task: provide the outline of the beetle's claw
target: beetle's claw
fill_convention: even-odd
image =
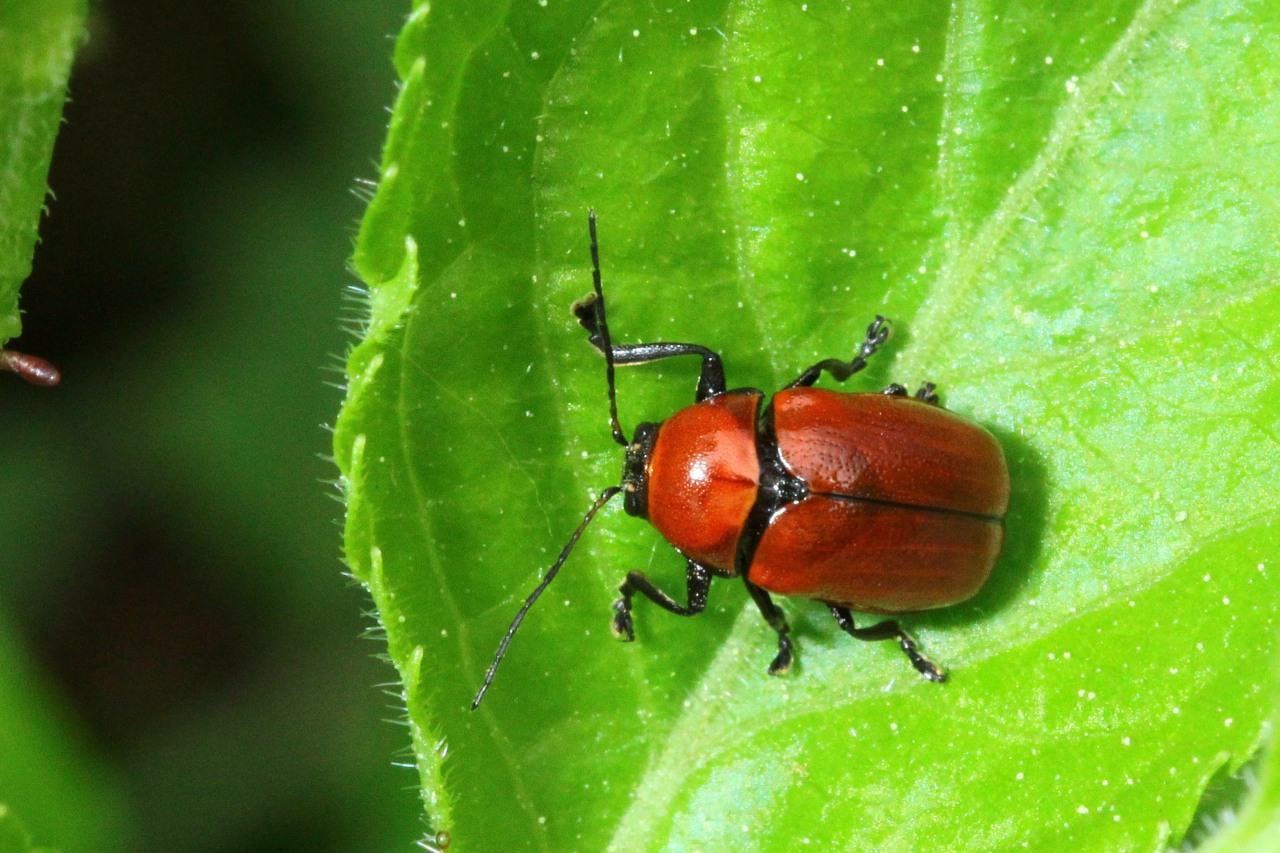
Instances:
[[[947,681],[947,673],[935,663],[919,652],[914,638],[906,632],[900,630],[899,638],[900,646],[909,659],[916,670],[928,680],[937,683],[941,683]]]
[[[788,672],[792,664],[792,656],[789,650],[782,650],[771,663],[768,669],[768,675],[782,675]]]
[[[612,620],[611,627],[614,636],[624,642],[634,641],[635,637],[633,624],[628,603],[625,599],[618,599],[613,605],[615,614]]]
[[[947,673],[931,661],[923,660],[923,665],[917,665],[918,671],[928,680],[932,682],[939,683],[945,682],[948,677]]]

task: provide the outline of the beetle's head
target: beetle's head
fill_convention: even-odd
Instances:
[[[621,486],[624,491],[624,509],[629,515],[647,519],[647,496],[649,459],[661,425],[657,423],[646,422],[638,425],[632,441],[626,448]]]

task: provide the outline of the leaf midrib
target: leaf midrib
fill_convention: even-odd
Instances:
[[[1104,57],[1077,82],[1077,94],[1067,97],[1057,110],[1042,150],[1004,195],[994,211],[979,226],[971,238],[962,231],[959,212],[950,199],[944,199],[941,206],[952,214],[943,230],[939,252],[944,259],[936,282],[916,318],[916,327],[929,333],[917,335],[899,357],[906,374],[922,373],[927,365],[938,362],[957,338],[953,328],[966,313],[961,309],[983,280],[981,272],[988,267],[1015,225],[1032,206],[1034,198],[1053,180],[1094,113],[1111,92],[1113,84],[1158,23],[1178,5],[1177,0],[1146,0]],[[959,84],[963,75],[951,69],[964,65],[977,68],[978,62],[965,62],[958,55],[954,61],[944,61],[949,71],[944,77],[944,118],[953,116],[963,126],[976,125],[978,98],[965,99],[965,90],[978,88]],[[950,175],[950,158],[940,158],[941,190],[955,187]],[[959,0],[953,3],[952,21],[973,14],[955,11],[965,4]],[[946,57],[953,56],[949,39]],[[945,137],[947,126],[940,131]]]

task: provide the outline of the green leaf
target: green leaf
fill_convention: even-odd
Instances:
[[[17,335],[21,328],[18,300],[19,288],[29,274],[45,197],[53,142],[59,126],[73,54],[82,39],[87,6],[84,0],[0,0],[0,344]],[[85,751],[80,732],[58,707],[5,618],[0,618],[0,850],[35,850],[19,815],[42,843],[55,843],[66,850],[115,850],[121,805],[101,765]],[[47,467],[33,463],[41,476],[51,476]]]
[[[1269,746],[1262,765],[1261,776],[1251,791],[1251,795],[1238,815],[1229,812],[1217,818],[1220,831],[1196,849],[1198,853],[1237,853],[1241,851],[1280,851],[1280,768],[1274,747]],[[1277,719],[1273,718],[1273,731]]]
[[[1,0],[0,5],[0,344],[18,335],[22,328],[17,303],[19,288],[30,273],[39,220],[47,190],[47,180],[54,138],[59,127],[73,53],[83,37],[86,0]]]
[[[396,50],[402,89],[392,117],[379,188],[361,229],[355,265],[370,289],[371,323],[350,358],[350,390],[335,440],[348,497],[347,560],[371,592],[403,681],[430,832],[448,831],[457,849],[791,850],[1161,849],[1184,833],[1206,784],[1253,754],[1274,707],[1278,528],[1275,483],[1280,387],[1277,383],[1280,153],[1280,9],[1264,2],[1122,2],[1087,4],[709,3],[550,3],[438,2],[411,15]],[[683,563],[652,530],[612,507],[601,514],[517,637],[481,711],[466,710],[506,625],[597,493],[617,480],[622,456],[609,438],[602,365],[567,310],[591,286],[584,215],[596,208],[615,340],[694,340],[725,355],[730,384],[777,388],[819,358],[849,355],[876,312],[895,321],[895,340],[847,390],[938,381],[945,405],[986,425],[1002,441],[1015,483],[1004,554],[990,585],[971,603],[905,620],[953,679],[941,688],[917,677],[894,647],[852,643],[814,602],[785,600],[801,657],[788,677],[766,677],[774,639],[738,583],[718,582],[705,615],[685,621],[639,601],[635,645],[609,638],[609,605],[624,571],[638,568],[679,594]],[[691,400],[697,364],[661,363],[619,372],[623,426],[661,419]]]
[[[7,618],[0,618],[0,852],[8,849],[9,839],[33,835],[37,843],[53,845],[63,851],[113,851],[123,849],[125,807],[117,784],[101,758],[88,748],[88,739],[57,701],[57,695],[31,660],[30,650],[21,644]]]
[[[0,853],[36,853],[37,848],[33,847],[31,838],[8,804],[0,803]]]

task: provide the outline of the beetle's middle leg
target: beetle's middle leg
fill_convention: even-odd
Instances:
[[[849,609],[838,605],[826,603],[840,628],[853,637],[863,641],[897,640],[901,649],[907,656],[916,670],[929,680],[939,682],[946,681],[946,674],[941,668],[918,651],[916,641],[894,620],[886,620],[867,627],[860,628],[855,625]]]
[[[705,610],[708,592],[712,577],[711,571],[689,559],[687,566],[687,604],[683,605],[659,588],[640,571],[630,571],[619,588],[622,597],[613,603],[614,614],[612,628],[614,635],[625,641],[634,641],[634,630],[631,612],[633,595],[638,592],[670,612],[684,616],[697,615]]]
[[[890,327],[886,318],[878,315],[868,327],[865,339],[853,359],[846,361],[834,358],[824,360],[808,368],[785,388],[813,386],[823,371],[830,373],[832,377],[841,382],[865,368],[868,360],[890,337]]]

